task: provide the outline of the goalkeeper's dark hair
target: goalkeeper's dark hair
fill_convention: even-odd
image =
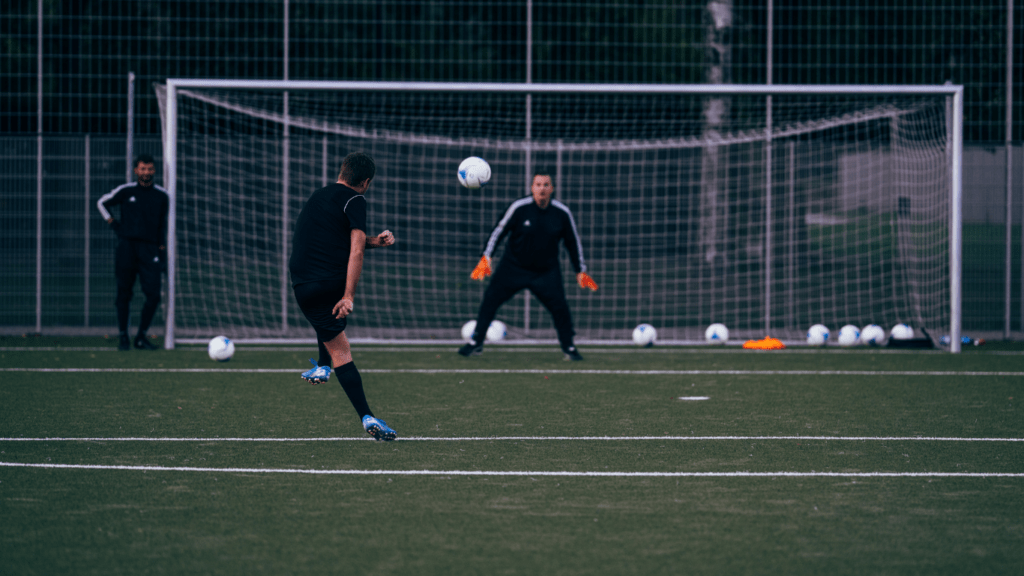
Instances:
[[[375,175],[375,164],[372,158],[367,154],[363,152],[354,152],[346,156],[343,160],[339,178],[343,182],[356,186],[367,180],[372,180]]]
[[[554,181],[554,171],[549,169],[548,167],[541,167],[533,169],[533,177],[540,176],[546,176],[550,178]]]
[[[146,154],[143,154],[136,157],[133,163],[133,168],[137,168],[139,164],[155,164],[154,158],[150,155]]]

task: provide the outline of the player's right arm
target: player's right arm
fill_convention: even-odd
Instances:
[[[115,221],[108,208],[122,203],[123,199],[119,193],[125,188],[134,184],[129,183],[117,187],[101,197],[97,202],[97,207],[103,219],[116,228]]]
[[[366,237],[365,247],[368,249],[391,246],[395,244],[395,239],[393,233],[386,229],[384,232],[374,237]]]
[[[332,311],[336,318],[342,318],[352,313],[354,306],[354,294],[362,271],[366,242],[366,235],[364,231],[354,227],[350,233],[351,245],[348,264],[346,286],[344,295],[334,307]]]
[[[526,197],[512,203],[496,224],[488,238],[488,241],[478,263],[471,274],[471,278],[475,280],[483,280],[491,274],[491,257],[496,248],[504,238],[510,231],[510,224],[517,209],[524,205],[534,202],[532,197]]]

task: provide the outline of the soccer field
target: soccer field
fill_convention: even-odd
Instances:
[[[565,363],[556,347],[491,346],[480,357],[461,359],[452,345],[410,347],[356,346],[354,352],[372,409],[399,432],[399,442],[370,441],[336,381],[313,388],[298,378],[316,347],[241,346],[229,363],[212,363],[201,348],[120,353],[104,338],[0,338],[0,574],[363,574],[908,574],[1004,574],[1024,572],[1024,388],[1024,345],[1007,343],[967,349],[960,355],[928,351],[790,349],[774,352],[708,347],[644,349],[584,346],[585,363]]]

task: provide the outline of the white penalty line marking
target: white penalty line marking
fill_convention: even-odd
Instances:
[[[991,372],[981,371],[865,371],[843,370],[590,370],[529,369],[360,369],[360,373],[387,374],[526,374],[643,375],[695,376],[702,375],[798,375],[821,376],[995,376],[1024,377],[1024,372],[1016,371],[1012,372],[1004,371]],[[0,372],[71,373],[231,373],[286,374],[298,373],[300,369],[244,368],[233,369],[229,368],[36,368],[4,367]]]
[[[410,441],[458,442],[473,441],[669,441],[791,440],[814,441],[926,441],[949,442],[1024,442],[1024,438],[922,437],[879,437],[845,436],[838,437],[824,436],[494,436],[490,437],[398,437],[395,442]],[[0,442],[72,442],[76,441],[99,442],[314,442],[375,441],[369,437],[274,438],[208,437],[56,437],[30,438],[19,437],[0,438]]]
[[[582,472],[560,471],[494,471],[472,470],[353,470],[335,469],[329,470],[273,468],[213,468],[145,466],[56,464],[0,462],[0,467],[19,468],[149,471],[269,474],[352,475],[403,476],[445,476],[584,477],[829,477],[852,478],[930,478],[937,477],[970,478],[994,478],[999,477],[1024,478],[1024,473],[995,473],[983,472],[977,473],[957,472],[867,472],[861,473],[845,472]]]

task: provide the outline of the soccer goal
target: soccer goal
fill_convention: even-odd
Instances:
[[[468,278],[491,229],[511,201],[529,194],[530,177],[537,169],[553,175],[557,197],[573,210],[590,272],[601,290],[579,291],[563,255],[567,291],[579,341],[625,342],[639,322],[655,325],[661,342],[702,341],[705,327],[718,321],[729,327],[732,340],[770,336],[802,340],[808,327],[903,323],[951,338],[954,352],[960,343],[960,232],[962,87],[950,86],[589,85],[185,80],[171,78],[161,90],[166,162],[165,185],[171,196],[167,346],[224,333],[238,340],[312,339],[314,335],[291,296],[287,267],[294,222],[306,198],[317,188],[337,179],[342,156],[361,149],[373,156],[379,169],[369,193],[369,235],[390,229],[398,245],[368,252],[347,334],[355,341],[455,341],[464,322],[474,319],[485,286]],[[555,339],[549,317],[536,300],[521,294],[498,311],[512,339]],[[483,156],[493,168],[491,183],[479,191],[459,186],[455,169],[466,156]]]

